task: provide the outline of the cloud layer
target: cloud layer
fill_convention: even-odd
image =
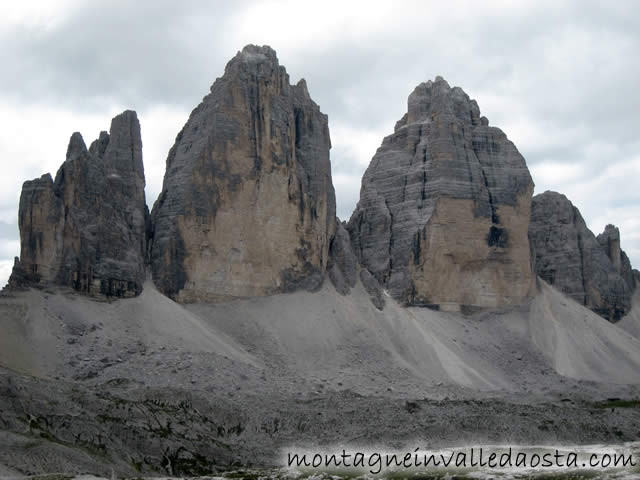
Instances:
[[[249,42],[273,46],[295,82],[304,75],[313,98],[329,116],[333,147],[332,162],[340,218],[348,219],[358,199],[361,176],[378,146],[406,110],[406,98],[418,83],[441,75],[477,100],[483,114],[513,140],[527,160],[539,192],[549,189],[564,192],[578,207],[596,234],[609,222],[620,226],[623,245],[635,266],[640,266],[640,136],[640,98],[635,89],[640,83],[640,12],[635,2],[422,2],[316,2],[284,1],[250,2],[170,1],[136,2],[102,1],[82,2],[70,0],[59,2],[24,2],[0,6],[0,56],[6,72],[0,78],[0,149],[3,171],[0,188],[0,282],[4,284],[12,257],[17,254],[17,208],[22,181],[56,170],[63,161],[70,133],[80,130],[89,142],[108,126],[112,116],[125,108],[137,109],[142,125],[148,202],[151,206],[161,188],[166,154],[182,124],[236,51]]]

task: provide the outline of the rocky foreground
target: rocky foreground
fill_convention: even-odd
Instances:
[[[298,293],[219,304],[191,304],[186,308],[166,298],[147,283],[141,297],[102,304],[65,290],[23,292],[0,300],[4,334],[0,339],[0,426],[0,466],[9,473],[32,474],[58,472],[109,475],[112,468],[119,475],[197,475],[248,466],[280,466],[282,449],[382,445],[389,448],[497,443],[531,444],[614,443],[636,440],[640,432],[640,340],[543,284],[533,301],[524,306],[466,317],[419,308],[404,309],[388,297],[383,312],[370,303],[364,286],[358,281],[346,298],[327,285],[317,293]]]

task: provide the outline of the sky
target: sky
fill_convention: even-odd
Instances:
[[[482,114],[505,132],[525,157],[539,193],[551,189],[565,194],[580,210],[591,230],[599,234],[609,222],[621,228],[622,246],[636,268],[640,267],[640,53],[640,9],[635,1],[598,2],[582,1],[390,1],[223,1],[38,1],[0,2],[0,165],[0,284],[5,284],[20,246],[17,222],[19,196],[23,181],[56,172],[64,160],[70,134],[79,130],[88,144],[109,126],[111,118],[125,109],[136,109],[141,123],[147,202],[151,208],[162,186],[166,156],[182,125],[236,52],[248,43],[273,46],[294,83],[305,77],[312,98],[328,116],[332,142],[331,160],[339,218],[348,219],[358,200],[361,177],[378,146],[407,108],[407,97],[417,84],[440,75],[478,101]]]

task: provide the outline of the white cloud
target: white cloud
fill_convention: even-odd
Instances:
[[[58,167],[64,162],[69,138],[74,131],[81,131],[87,145],[98,136],[101,130],[108,130],[111,118],[121,109],[114,105],[109,111],[98,114],[79,113],[42,104],[19,104],[8,99],[0,97],[0,153],[2,160],[3,174],[0,178],[0,220],[12,223],[16,223],[20,191],[23,182],[50,172],[54,178]]]
[[[56,27],[64,19],[66,15],[78,1],[76,0],[58,0],[54,2],[47,0],[22,0],[20,1],[6,1],[0,3],[0,17],[4,20],[0,24],[0,28],[5,27],[19,25],[42,29],[51,29]]]
[[[169,150],[173,144],[176,136],[188,118],[189,112],[175,107],[164,105],[158,105],[138,114],[141,125],[141,132],[143,144],[143,154],[146,182],[146,198],[150,209],[161,191],[165,171],[166,159]]]
[[[10,276],[13,267],[14,261],[12,260],[0,260],[0,290],[6,285]]]
[[[19,256],[20,252],[20,241],[16,239],[17,240],[11,240],[3,241],[0,245],[0,259],[15,258],[13,257]]]

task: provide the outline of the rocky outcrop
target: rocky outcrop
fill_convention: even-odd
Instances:
[[[385,305],[385,300],[383,294],[383,289],[378,281],[366,268],[362,268],[359,275],[361,283],[369,295],[371,301],[375,307],[379,310],[383,310]]]
[[[480,116],[479,106],[458,87],[451,88],[445,80],[437,76],[436,81],[420,84],[409,97],[407,114],[396,124],[394,133],[385,138],[364,174],[359,202],[348,224],[354,250],[360,261],[389,292],[395,298],[405,304],[431,306],[444,309],[491,307],[519,303],[531,294],[534,281],[527,233],[533,183],[524,159],[500,129],[489,126],[486,118]]]
[[[344,223],[340,222],[336,217],[336,229],[335,234],[330,244],[329,253],[329,259],[327,271],[330,279],[337,291],[343,295],[348,294],[355,285],[357,280],[358,270],[358,264],[357,259],[352,249],[349,236]]]
[[[576,301],[611,321],[618,321],[631,308],[631,289],[620,273],[616,264],[620,265],[619,231],[609,228],[598,238],[589,230],[579,211],[564,195],[548,191],[533,198],[530,231],[530,236],[535,253],[535,264],[537,275]]]
[[[304,79],[296,85],[290,85],[288,75],[271,48],[248,45],[227,64],[224,75],[213,84],[211,91],[191,114],[168,155],[163,189],[153,209],[151,264],[154,281],[163,293],[181,302],[212,301],[293,291],[299,288],[314,289],[320,286],[326,271],[329,245],[335,229],[335,196],[332,184],[329,157],[330,141],[327,118],[310,98]]]
[[[609,224],[605,227],[605,231],[597,236],[598,243],[601,245],[616,270],[622,277],[632,292],[635,286],[635,281],[633,272],[630,261],[626,253],[620,248],[620,233],[618,228],[613,225]]]
[[[105,132],[87,149],[80,133],[74,133],[70,140],[65,161],[58,171],[54,182],[49,174],[24,183],[20,199],[19,218],[21,253],[9,282],[9,286],[42,286],[50,284],[66,285],[89,295],[125,297],[140,294],[145,276],[146,227],[147,215],[144,190],[145,184],[139,123],[135,111],[126,111],[112,120],[110,133]]]

